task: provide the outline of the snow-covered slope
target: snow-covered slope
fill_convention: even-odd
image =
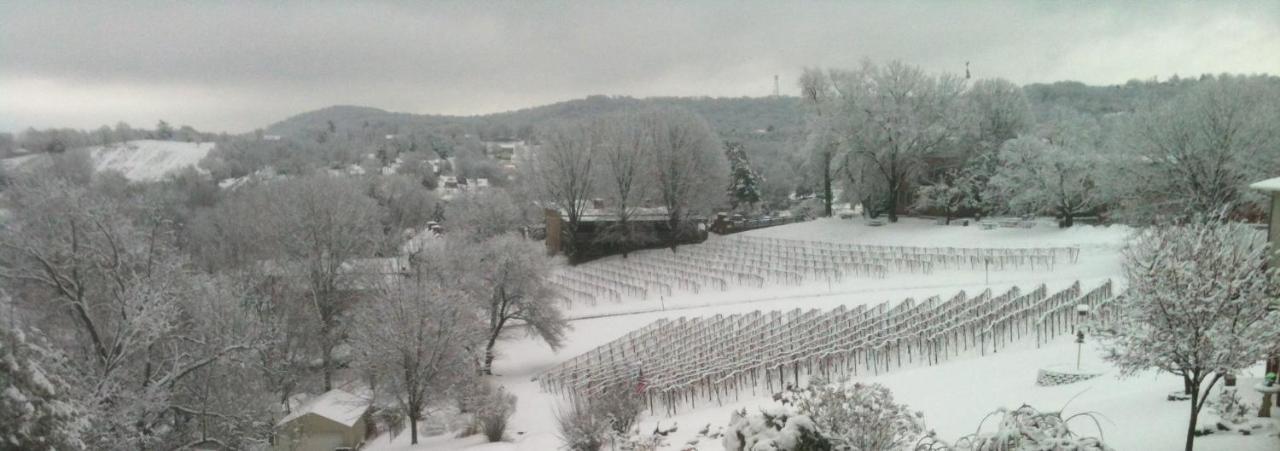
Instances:
[[[149,140],[139,140],[108,146],[96,146],[87,148],[96,170],[118,170],[127,178],[136,181],[156,181],[167,174],[195,165],[214,147],[214,143],[201,143]],[[3,162],[7,168],[20,168],[45,157],[44,155],[27,155],[8,159]]]

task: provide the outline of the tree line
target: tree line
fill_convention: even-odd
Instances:
[[[1280,116],[1280,79],[1268,76],[1207,76],[1195,81],[1179,81],[1173,95],[1132,101],[1132,109],[1104,108],[1105,114],[1091,114],[1063,104],[1031,106],[1025,89],[1002,79],[969,80],[952,74],[933,74],[900,62],[881,64],[868,62],[858,69],[806,69],[799,82],[807,110],[807,137],[804,146],[809,168],[818,176],[825,214],[830,215],[833,202],[845,200],[861,204],[871,216],[885,215],[894,222],[902,212],[916,211],[941,215],[1046,214],[1057,217],[1061,226],[1070,226],[1079,215],[1099,216],[1118,222],[1149,223],[1163,216],[1188,218],[1227,206],[1235,217],[1252,217],[1261,212],[1261,196],[1247,189],[1249,183],[1280,173],[1280,135],[1271,124]],[[834,198],[834,187],[843,188],[844,199]]]

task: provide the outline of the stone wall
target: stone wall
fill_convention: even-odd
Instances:
[[[1074,383],[1090,379],[1100,375],[1096,373],[1072,373],[1058,372],[1050,370],[1040,369],[1037,376],[1036,385],[1043,386],[1054,386]]]

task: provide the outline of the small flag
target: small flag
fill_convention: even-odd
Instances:
[[[635,390],[637,394],[643,394],[649,384],[644,374],[642,369],[639,369]]]

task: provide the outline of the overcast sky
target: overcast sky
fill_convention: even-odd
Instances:
[[[648,3],[399,3],[388,4],[300,2],[4,2],[0,3],[0,130],[56,126],[90,128],[123,120],[149,128],[159,119],[213,131],[244,132],[301,112],[335,104],[354,104],[415,113],[478,114],[523,108],[594,94],[645,96],[763,96],[773,92],[773,75],[780,75],[783,94],[795,94],[795,79],[804,66],[853,67],[866,57],[879,61],[898,59],[935,71],[963,72],[967,60],[975,77],[1003,77],[1019,83],[1077,80],[1092,84],[1122,83],[1130,79],[1227,72],[1280,74],[1280,2],[1234,4],[1121,2],[917,3]]]

